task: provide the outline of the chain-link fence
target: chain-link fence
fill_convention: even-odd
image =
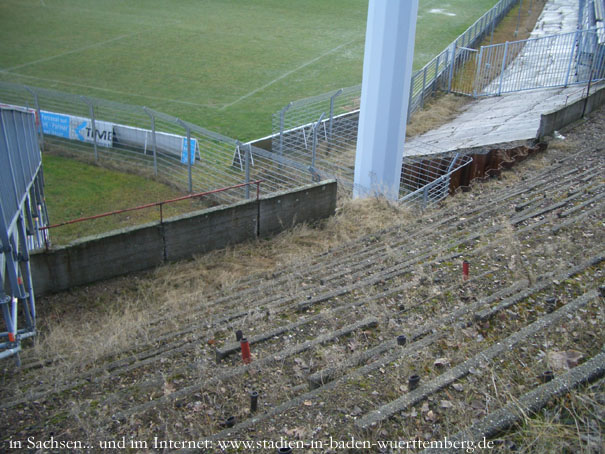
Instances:
[[[50,90],[0,82],[0,102],[11,105],[25,106],[36,110],[41,140],[44,151],[77,156],[82,159],[157,178],[184,191],[193,192],[204,192],[261,179],[263,192],[269,193],[306,184],[312,181],[310,172],[289,166],[287,161],[278,162],[269,154],[233,139],[151,109]],[[231,203],[249,197],[249,187],[244,187],[239,190],[216,194],[216,203]]]
[[[425,208],[429,207],[444,199],[449,195],[452,175],[473,162],[471,156],[456,153],[452,156],[441,155],[437,157],[425,156],[414,156],[405,158],[402,169],[400,193],[400,203],[408,204],[413,203]]]
[[[336,178],[344,189],[349,190],[353,188],[355,156],[361,92],[361,84],[321,95],[292,102],[273,115],[272,149],[274,153],[300,163],[301,167],[310,169],[316,178]],[[413,73],[411,83],[409,105],[409,115],[423,107],[425,100],[438,90],[450,88],[454,69],[465,64],[470,46],[474,46],[487,36],[519,0],[501,0],[480,18],[443,51],[421,69]],[[443,169],[439,167],[433,171],[420,172],[417,176],[402,171],[401,197],[405,197],[411,191],[410,188],[417,184],[432,185],[425,195],[427,200],[437,200],[436,194],[441,194],[445,179]],[[426,154],[426,150],[406,150],[406,160],[404,170],[410,154]],[[404,200],[416,200],[415,195]],[[440,183],[431,184],[436,180],[441,178]],[[430,149],[431,154],[441,151]]]
[[[326,124],[326,135],[333,141],[337,140],[335,129],[340,128],[340,132],[357,131],[352,121],[358,117],[361,93],[361,84],[321,95],[292,102],[273,115],[273,122],[272,150],[282,153],[285,149],[295,154],[301,144],[308,148],[307,138],[310,130],[323,113]],[[409,109],[410,114],[422,107],[426,98],[438,90],[446,87],[451,78],[450,69],[453,63],[460,62],[463,56],[459,49],[474,46],[491,32],[494,28],[519,0],[501,0],[480,18],[444,50],[421,69],[413,73],[411,83]]]
[[[462,68],[470,56],[475,52],[474,48],[487,36],[493,33],[495,28],[500,22],[520,0],[501,0],[481,17],[443,51],[421,69],[413,74],[411,84],[411,90],[408,111],[408,117],[424,106],[425,98],[432,96],[437,90],[444,90],[451,91],[453,76],[456,72],[456,68]]]
[[[541,88],[563,87],[602,80],[605,76],[605,46],[599,45],[597,33],[593,30],[579,30],[575,32],[489,46],[483,46],[474,57],[477,60],[472,62],[475,69],[474,74],[467,76],[467,86],[465,94],[476,96],[490,96]]]

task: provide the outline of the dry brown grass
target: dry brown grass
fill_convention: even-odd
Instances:
[[[424,108],[414,113],[407,127],[406,132],[406,137],[412,137],[423,134],[447,123],[457,117],[462,108],[471,102],[471,98],[450,94],[438,94],[425,104]]]
[[[64,367],[53,367],[52,374],[56,376],[74,369],[86,368],[103,358],[120,354],[138,344],[147,341],[151,321],[161,314],[186,312],[190,303],[201,304],[200,314],[204,313],[203,305],[210,295],[225,294],[241,279],[252,274],[266,275],[279,270],[288,263],[296,263],[351,240],[413,218],[406,209],[382,199],[352,200],[340,199],[335,216],[314,226],[303,224],[269,239],[240,244],[199,256],[192,260],[169,264],[150,272],[115,279],[40,299],[38,304],[40,324],[40,333],[34,351],[25,351],[39,360],[53,359]],[[165,323],[165,331],[178,328],[178,317],[170,317]]]
[[[519,453],[548,453],[552,452],[586,454],[600,454],[605,444],[605,425],[603,421],[605,402],[604,396],[605,382],[602,378],[598,383],[573,390],[557,399],[536,415],[524,415],[522,423],[518,425],[510,443],[516,446]]]

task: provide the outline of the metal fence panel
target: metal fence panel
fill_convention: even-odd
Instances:
[[[35,305],[29,261],[29,250],[44,244],[45,234],[38,229],[48,223],[43,194],[40,147],[37,134],[36,115],[33,110],[2,105],[0,109],[0,309],[6,330],[0,333],[0,359],[16,354],[19,365],[20,340],[35,335]]]
[[[273,115],[272,152],[297,162],[304,168],[309,169],[315,178],[336,178],[345,191],[353,188],[355,155],[361,92],[361,84],[313,97],[291,102]],[[423,106],[427,98],[439,90],[448,90],[452,85],[452,65],[463,67],[467,61],[475,56],[476,51],[470,48],[490,33],[497,24],[519,0],[501,0],[481,17],[450,45],[421,69],[413,73],[411,82],[408,117]],[[423,174],[425,184],[431,184],[433,176],[440,178],[440,173],[427,172]],[[407,189],[402,189],[402,195],[407,194]],[[432,191],[438,190],[432,187]]]
[[[255,160],[253,154],[241,146],[239,141],[151,109],[44,89],[0,82],[0,101],[6,104],[29,107],[38,111],[41,121],[40,131],[46,151],[72,155],[93,162],[109,165],[159,179],[188,192],[208,192],[219,188],[237,185],[260,177],[264,179],[262,189],[264,193],[270,193],[306,184],[312,181],[310,173],[273,160],[271,155]],[[219,203],[231,203],[245,199],[248,195],[245,187],[237,190],[216,194],[215,201]],[[251,157],[247,173],[244,163],[247,153]]]
[[[466,94],[478,96],[489,96],[541,88],[562,87],[570,85],[586,83],[590,80],[595,81],[603,79],[605,69],[603,63],[604,48],[598,44],[597,34],[592,30],[581,30],[576,32],[482,47],[477,62],[477,70],[472,82],[473,90],[469,89],[470,78],[467,78]]]

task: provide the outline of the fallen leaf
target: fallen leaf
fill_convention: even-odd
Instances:
[[[483,410],[484,408],[484,403],[478,400],[472,400],[470,404],[471,408],[475,409],[476,410]]]
[[[357,406],[355,406],[351,412],[350,415],[353,416],[358,416],[362,414],[364,412]]]
[[[450,362],[448,358],[439,358],[434,361],[434,365],[438,367],[444,367],[450,364]]]
[[[289,429],[285,430],[285,433],[290,436],[296,437],[297,439],[301,439],[305,438],[307,432],[305,428],[299,427],[295,427],[297,428]]]
[[[163,387],[164,395],[168,395],[172,394],[175,390],[175,387],[169,382],[165,382]]]
[[[425,419],[428,421],[434,421],[436,419],[435,416],[434,412],[431,410],[425,415]]]
[[[311,406],[313,405],[311,401],[309,400],[307,400],[303,402],[303,405],[307,406]]]
[[[202,402],[198,401],[196,401],[193,405],[192,409],[193,409],[194,412],[199,412],[203,409],[203,405]]]
[[[548,363],[552,369],[557,370],[568,370],[577,366],[579,362],[583,357],[583,355],[581,352],[573,350],[569,350],[564,352],[553,351],[547,352],[547,359]]]
[[[448,409],[453,407],[453,405],[450,401],[446,400],[441,400],[440,404],[441,408]]]

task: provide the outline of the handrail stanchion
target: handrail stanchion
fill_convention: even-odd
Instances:
[[[94,108],[94,104],[84,96],[80,96],[83,102],[88,105],[91,119],[91,124],[93,140],[94,152],[95,162],[98,162],[98,157],[97,136],[97,132],[95,119]]]

